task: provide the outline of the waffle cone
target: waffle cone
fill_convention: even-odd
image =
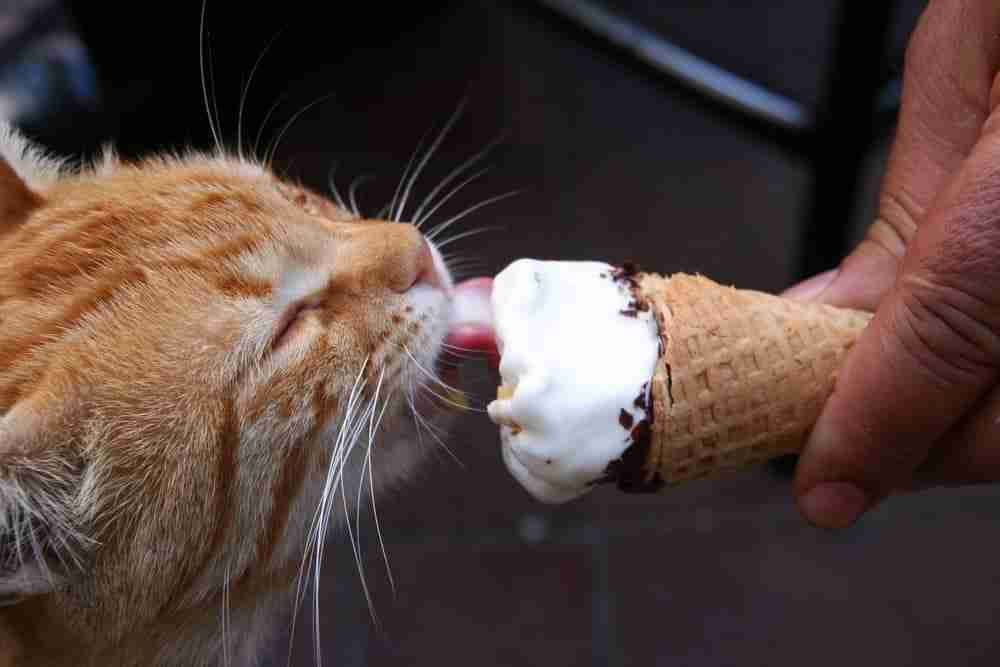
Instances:
[[[651,307],[660,329],[661,353],[651,385],[652,421],[648,441],[635,443],[629,455],[628,473],[618,478],[619,486],[627,491],[646,491],[692,479],[712,477],[784,454],[800,451],[833,387],[840,364],[871,317],[868,313],[823,305],[803,303],[763,293],[726,287],[700,276],[640,274],[633,279],[640,300]]]

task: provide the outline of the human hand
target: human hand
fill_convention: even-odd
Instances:
[[[901,116],[880,195],[879,214],[864,241],[837,268],[794,287],[786,296],[876,311],[874,318],[846,360],[836,386],[802,454],[796,472],[795,491],[801,511],[815,525],[831,528],[847,526],[889,494],[932,485],[1000,481],[1000,38],[1000,4],[989,0],[943,0],[929,4],[907,49]]]

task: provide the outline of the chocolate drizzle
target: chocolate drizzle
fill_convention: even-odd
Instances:
[[[658,471],[649,472],[646,467],[652,446],[652,425],[654,418],[654,402],[649,399],[649,382],[643,384],[638,395],[633,402],[634,407],[643,411],[646,417],[638,420],[629,411],[622,409],[618,421],[629,433],[630,444],[618,459],[609,462],[602,476],[591,484],[614,483],[625,493],[653,493],[664,487],[664,482]],[[650,311],[650,303],[638,297],[639,287],[638,276],[640,269],[636,264],[628,262],[610,272],[610,277],[633,295],[626,307],[619,312],[625,317],[637,318],[640,312]],[[668,374],[668,391],[670,382]]]
[[[596,480],[591,484],[615,483],[622,492],[633,493],[650,493],[658,491],[665,484],[657,471],[649,477],[644,469],[651,447],[651,425],[654,417],[651,403],[647,398],[648,383],[644,383],[633,405],[646,411],[646,417],[635,422],[634,415],[623,409],[618,422],[629,431],[629,438],[632,444],[625,450],[620,458],[609,462],[601,478]]]
[[[648,412],[648,399],[647,397],[649,382],[642,384],[639,395],[636,398],[633,403],[635,407]]]
[[[623,284],[632,289],[637,289],[638,285],[637,276],[639,272],[639,268],[635,263],[627,262],[620,267],[613,268],[610,274],[612,279]]]

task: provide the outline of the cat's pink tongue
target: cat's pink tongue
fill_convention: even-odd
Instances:
[[[482,277],[464,281],[454,287],[453,318],[445,342],[459,351],[475,351],[484,353],[493,366],[498,366],[499,360],[492,318],[491,296],[493,283],[492,278]]]

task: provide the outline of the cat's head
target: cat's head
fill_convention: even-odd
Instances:
[[[415,420],[435,421],[449,391],[430,379],[451,318],[453,282],[438,252],[413,225],[364,220],[254,164],[236,159],[202,156],[150,160],[129,166],[110,158],[90,169],[69,171],[41,157],[6,129],[0,137],[0,515],[0,592],[16,600],[56,591],[65,604],[150,624],[201,607],[215,616],[224,580],[235,597],[292,581],[322,498],[331,516],[343,502],[401,476],[418,456]]]

